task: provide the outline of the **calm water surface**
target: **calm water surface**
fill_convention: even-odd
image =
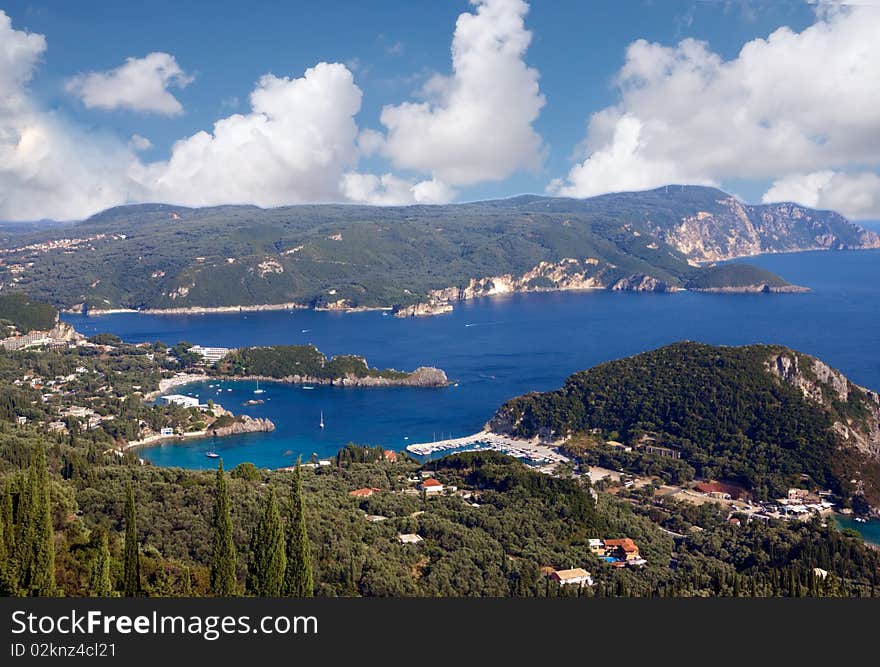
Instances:
[[[124,314],[91,317],[65,316],[81,333],[108,331],[132,342],[160,340],[170,344],[184,340],[205,345],[231,346],[313,343],[326,354],[362,353],[371,365],[409,370],[423,364],[441,367],[459,386],[436,389],[381,388],[349,389],[320,387],[310,390],[277,384],[265,385],[264,405],[243,407],[245,401],[255,397],[253,383],[231,382],[221,386],[191,385],[182,391],[219,402],[232,411],[273,419],[277,431],[141,449],[143,457],[159,465],[199,468],[214,467],[204,453],[211,446],[221,454],[228,468],[244,460],[266,467],[290,466],[298,456],[330,456],[348,441],[401,448],[410,443],[477,432],[505,399],[530,391],[557,388],[571,372],[684,339],[716,344],[780,343],[823,358],[862,385],[880,390],[880,250],[842,253],[804,253],[765,256],[749,260],[813,290],[810,294],[786,295],[645,294],[600,292],[518,295],[480,299],[458,305],[453,313],[431,318],[397,319],[377,312],[346,314],[305,311],[183,316]],[[323,410],[326,429],[317,426]]]

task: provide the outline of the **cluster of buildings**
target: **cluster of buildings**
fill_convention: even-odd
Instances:
[[[640,554],[638,547],[632,539],[628,538],[610,539],[595,538],[588,541],[589,547],[591,553],[607,562],[613,567],[619,568],[626,567],[643,567],[647,562]]]

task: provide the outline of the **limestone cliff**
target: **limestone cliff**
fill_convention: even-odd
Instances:
[[[655,222],[649,217],[644,224],[650,232],[685,255],[691,263],[724,260],[767,253],[813,250],[835,250],[880,248],[880,236],[853,224],[837,213],[810,209],[791,203],[747,205],[730,196],[718,199],[709,209],[682,216],[677,224]]]

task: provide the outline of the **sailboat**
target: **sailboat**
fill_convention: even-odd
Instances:
[[[325,424],[323,418],[323,411],[321,411],[320,418],[319,426],[322,430],[323,429],[325,428]]]
[[[260,389],[259,384],[259,380],[257,380],[256,384],[256,388],[253,393],[256,394],[260,394],[264,393],[264,390]]]
[[[209,458],[219,458],[219,454],[215,451],[212,449],[205,453],[205,455]]]

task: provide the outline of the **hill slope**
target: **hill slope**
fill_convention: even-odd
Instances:
[[[665,290],[680,287],[697,273],[696,262],[754,253],[822,248],[880,247],[880,239],[835,214],[789,205],[770,207],[742,205],[723,192],[709,188],[672,186],[647,192],[614,194],[583,200],[527,196],[504,200],[442,206],[377,207],[332,205],[292,206],[266,210],[246,205],[194,209],[158,204],[118,207],[76,224],[13,238],[0,258],[0,287],[14,285],[64,308],[181,308],[271,304],[292,304],[330,308],[410,306],[422,302],[441,302],[511,291],[601,288]]]
[[[616,432],[625,443],[651,442],[680,451],[683,459],[695,468],[698,475],[739,481],[760,494],[775,497],[806,474],[818,487],[830,487],[846,497],[862,496],[874,507],[880,506],[880,396],[857,386],[819,360],[779,346],[716,347],[693,343],[681,343],[606,364],[570,376],[560,390],[524,395],[504,404],[489,423],[494,431],[530,438],[538,436],[555,439],[596,429],[606,434]]]

